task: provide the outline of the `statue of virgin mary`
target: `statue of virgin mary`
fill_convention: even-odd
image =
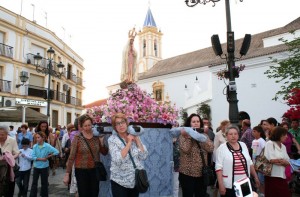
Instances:
[[[137,34],[135,30],[135,28],[134,28],[128,32],[128,41],[123,51],[122,65],[121,76],[121,82],[132,83],[136,82],[137,80],[138,71],[137,62],[137,53],[135,49],[134,48],[134,41],[135,37]]]

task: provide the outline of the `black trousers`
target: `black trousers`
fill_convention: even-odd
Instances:
[[[7,193],[5,196],[6,197],[13,197],[14,193],[15,185],[15,180],[14,182],[8,181],[8,186],[7,184],[8,188]]]
[[[226,192],[225,195],[221,195],[221,197],[236,197],[235,190],[234,189],[230,189],[226,188]]]
[[[29,180],[30,179],[30,175],[31,169],[30,169],[26,171],[19,171],[19,176],[16,180],[16,182],[19,188],[19,195],[17,196],[27,196]]]
[[[139,195],[139,191],[138,193],[137,189],[133,188],[126,188],[111,180],[111,189],[113,197],[138,197]]]
[[[37,197],[37,193],[38,183],[39,176],[41,176],[41,191],[40,196],[43,197],[48,197],[48,172],[49,168],[48,167],[46,168],[34,168],[33,171],[33,177],[31,189],[30,193],[30,197]]]
[[[194,177],[179,173],[179,181],[182,189],[182,193],[183,197],[206,197],[207,188],[208,187],[204,186],[204,182],[202,177]]]
[[[96,173],[96,169],[95,168],[89,169],[85,169],[75,168],[75,174],[77,182],[78,191],[79,197],[98,197],[99,191],[99,181],[97,181]]]

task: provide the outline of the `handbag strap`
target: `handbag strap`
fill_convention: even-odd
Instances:
[[[133,164],[133,166],[136,170],[136,165],[131,154],[130,149],[128,152],[131,160]],[[122,141],[125,146],[126,146],[126,144],[122,138],[118,135],[117,135],[120,140]]]
[[[265,151],[265,146],[260,153],[259,156],[263,156]]]
[[[207,166],[204,158],[203,151],[203,150],[200,145],[197,141],[195,141],[200,150],[200,155],[203,163],[203,167],[206,167]]]
[[[94,161],[95,162],[96,162],[95,158],[90,146],[89,145],[86,139],[81,132],[81,136],[84,140],[89,149]]]

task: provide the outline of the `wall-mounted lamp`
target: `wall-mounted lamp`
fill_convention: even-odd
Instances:
[[[189,89],[188,90],[186,83],[185,86],[184,92],[186,99],[189,99],[190,98]]]
[[[197,76],[196,75],[195,83],[195,87],[198,94],[201,92],[201,89],[199,81]]]
[[[24,71],[21,71],[20,76],[20,81],[23,83],[21,84],[17,84],[16,87],[17,88],[21,87],[19,86],[24,86],[27,81],[29,77],[28,76],[28,72]]]

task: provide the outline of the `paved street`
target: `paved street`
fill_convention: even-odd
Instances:
[[[74,195],[70,195],[67,188],[68,187],[63,184],[63,179],[65,171],[65,169],[60,168],[56,170],[56,175],[54,176],[52,176],[52,171],[50,174],[48,179],[49,183],[49,197],[59,197],[68,196],[72,196]],[[15,191],[14,196],[16,196],[17,197],[18,195],[19,190],[17,184],[15,187]],[[30,180],[28,195],[29,197],[31,187],[32,177],[31,175]],[[38,197],[39,195],[41,186],[40,184],[40,180],[39,178],[38,193]],[[33,173],[33,170],[32,171]]]
[[[65,197],[67,196],[72,197],[75,195],[70,195],[68,191],[66,186],[63,183],[63,179],[65,171],[65,169],[60,168],[56,170],[56,175],[54,176],[52,176],[52,172],[50,171],[51,172],[48,179],[49,183],[49,197]],[[15,191],[14,196],[17,197],[18,195],[19,190],[17,184],[15,187]],[[30,192],[32,179],[32,175],[31,174],[30,181],[28,195],[29,197]],[[40,183],[40,179],[39,180],[38,191],[38,195],[39,197],[41,187]],[[181,197],[182,196],[180,191],[179,197]],[[208,189],[208,192],[211,193],[210,189]],[[211,194],[210,196],[212,196]]]
[[[49,178],[49,197],[64,197],[69,196],[67,197],[72,197],[75,195],[70,195],[68,191],[66,186],[63,183],[63,179],[65,171],[65,169],[60,168],[56,170],[56,175],[54,176],[52,176],[52,172],[50,173]],[[17,197],[18,195],[19,190],[17,184],[15,187],[15,192],[14,196]],[[30,181],[28,195],[29,197],[31,183],[32,181],[32,175],[30,178]],[[41,189],[40,183],[40,179],[39,181],[38,191],[38,195],[39,197],[40,187]],[[212,189],[208,188],[208,193],[212,196],[211,190]],[[299,197],[299,195],[293,194],[293,197]],[[179,197],[182,197],[181,193],[180,191]]]

